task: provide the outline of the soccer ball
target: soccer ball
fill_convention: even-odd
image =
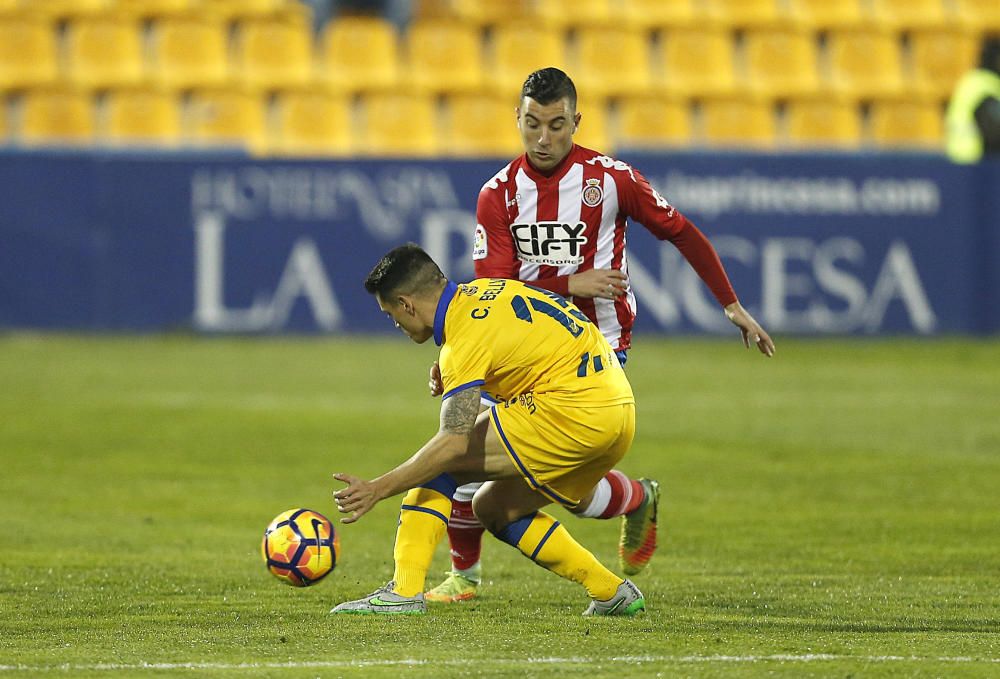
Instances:
[[[262,555],[269,571],[282,582],[297,587],[304,587],[314,584],[326,576],[336,567],[339,551],[339,537],[329,519],[316,511],[299,508],[286,511],[275,517],[265,530],[262,545]]]

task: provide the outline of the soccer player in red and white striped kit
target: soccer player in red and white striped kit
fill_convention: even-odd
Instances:
[[[624,365],[630,343],[637,302],[629,283],[626,246],[627,218],[640,223],[659,239],[671,241],[708,286],[729,319],[740,328],[745,347],[753,343],[766,357],[774,354],[774,344],[768,335],[740,304],[718,256],[708,239],[687,219],[654,190],[640,172],[622,162],[574,144],[573,135],[581,122],[573,80],[557,68],[544,68],[529,75],[523,87],[516,117],[525,151],[485,184],[479,195],[473,257],[476,277],[519,279],[571,299],[589,319],[599,327]],[[619,553],[623,571],[631,576],[644,569],[656,547],[656,519],[659,490],[656,481],[631,478],[613,469],[574,511],[579,516],[606,519],[624,516]],[[481,483],[461,487],[454,498],[448,530],[453,567],[445,581],[425,594],[428,601],[451,602],[473,598],[481,580],[480,552],[483,530],[472,510],[472,496]],[[436,363],[431,370],[430,393],[440,395],[440,378]]]

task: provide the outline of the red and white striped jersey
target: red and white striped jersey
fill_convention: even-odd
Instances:
[[[626,243],[627,217],[639,222],[660,240],[672,240],[697,270],[723,306],[737,300],[716,253],[696,228],[658,193],[638,171],[623,162],[575,145],[560,165],[547,177],[534,169],[524,154],[510,163],[484,185],[478,198],[474,258],[476,277],[512,278],[532,283],[568,297],[568,275],[591,269],[617,269],[628,275]],[[630,285],[625,294],[614,299],[576,298],[572,300],[599,328],[615,350],[629,349],[637,302]],[[704,246],[711,252],[706,258]]]

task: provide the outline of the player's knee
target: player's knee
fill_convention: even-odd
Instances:
[[[496,533],[510,522],[506,518],[506,514],[500,506],[492,499],[488,493],[477,493],[472,500],[472,508],[476,517],[485,528],[492,533]]]

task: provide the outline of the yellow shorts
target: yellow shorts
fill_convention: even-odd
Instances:
[[[596,406],[570,406],[547,403],[544,395],[527,395],[498,404],[491,409],[491,421],[499,440],[529,486],[564,506],[574,507],[593,489],[601,478],[618,463],[630,448],[635,432],[635,412],[633,403]]]

